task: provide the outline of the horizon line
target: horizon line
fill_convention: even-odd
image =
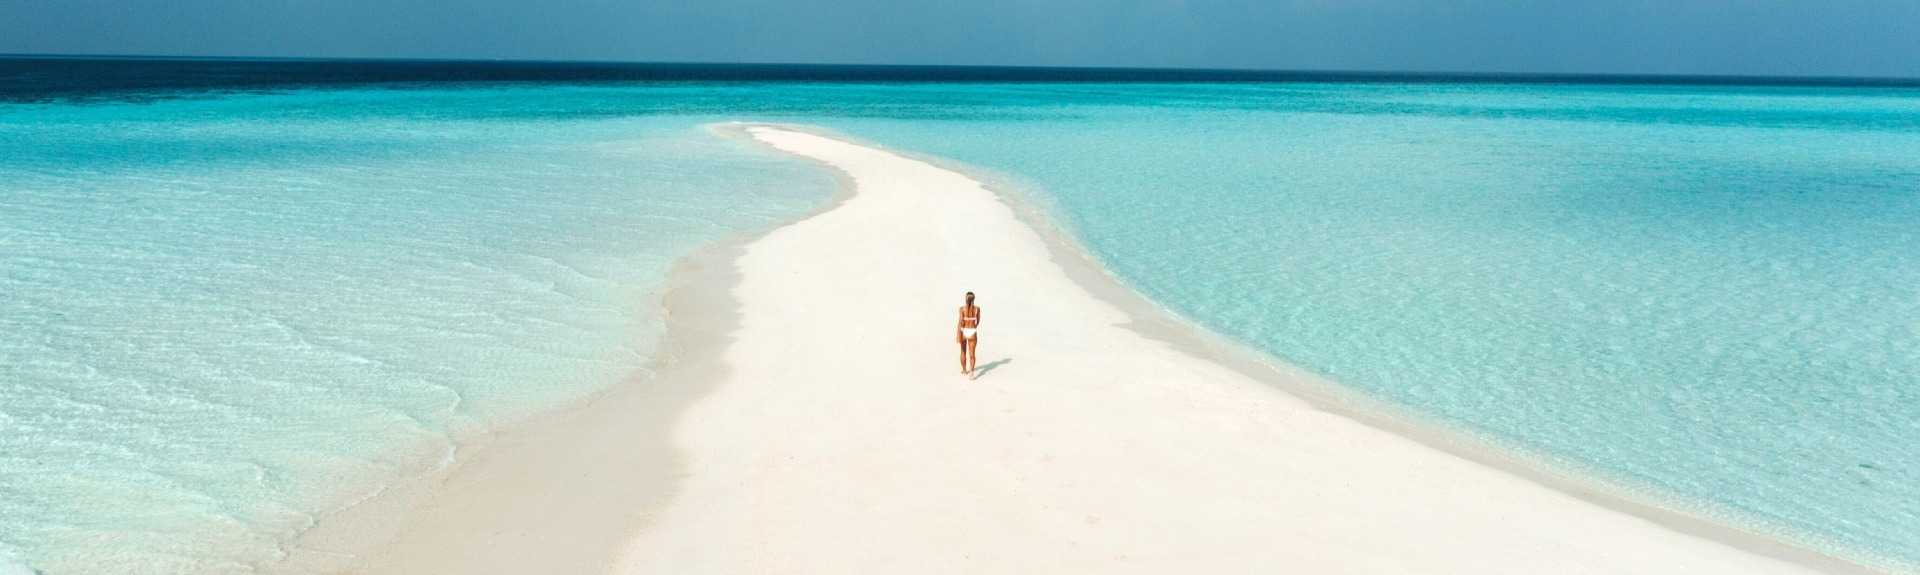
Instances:
[[[162,61],[412,64],[526,64],[622,66],[702,66],[752,68],[756,67],[925,70],[931,69],[1084,72],[1131,72],[1200,75],[1282,75],[1390,79],[1589,80],[1635,80],[1676,84],[1699,83],[1730,84],[1743,83],[1803,85],[1834,84],[1899,87],[1920,87],[1920,76],[1767,75],[1763,74],[1706,73],[1698,74],[1643,72],[1557,72],[1301,68],[1195,67],[1085,65],[935,64],[828,62],[578,59],[295,56],[110,54],[106,53],[24,53],[0,52],[0,60],[31,60]]]

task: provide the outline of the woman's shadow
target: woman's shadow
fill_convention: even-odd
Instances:
[[[983,377],[993,370],[1011,362],[1011,357],[1003,358],[984,364],[979,365],[975,367],[973,378],[976,379]]]

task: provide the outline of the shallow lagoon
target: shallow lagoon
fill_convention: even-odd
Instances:
[[[810,123],[904,150],[947,157],[1019,182],[1120,279],[1190,320],[1378,398],[1679,505],[1816,543],[1911,561],[1920,557],[1920,446],[1920,287],[1920,93],[1896,88],[1445,84],[1071,84],[567,83],[186,94],[184,98],[0,104],[0,372],[0,552],[55,572],[223,572],[274,559],[276,546],[322,511],[448,457],[451,438],[641,377],[658,331],[650,297],[673,260],[707,241],[795,218],[829,197],[832,177],[701,128],[724,119]]]

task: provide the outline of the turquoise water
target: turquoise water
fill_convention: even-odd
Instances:
[[[713,118],[610,116],[565,108],[567,89],[467,91],[341,91],[128,104],[21,106],[0,113],[0,380],[0,548],[47,573],[236,573],[277,559],[280,543],[310,525],[314,514],[367,495],[395,477],[430,469],[451,455],[450,439],[644,374],[660,331],[654,295],[672,261],[706,241],[790,219],[829,198],[834,180],[814,168],[702,129]]]
[[[866,139],[958,160],[1024,180],[1115,275],[1177,313],[1347,386],[1700,513],[1829,548],[1911,562],[1920,558],[1920,156],[1920,94],[1913,92],[1743,88],[1327,85],[1140,89],[1145,102],[1060,107],[1038,117],[927,122],[853,121],[835,124]]]
[[[1920,552],[1920,231],[1920,91],[1900,88],[1443,84],[836,84],[772,82],[305,89],[173,99],[0,104],[0,424],[0,553],[51,573],[244,573],[323,510],[445,459],[449,437],[561,403],[643,372],[659,328],[650,297],[673,259],[719,236],[762,229],[820,205],[833,185],[828,174],[701,128],[721,119],[815,123],[890,147],[953,159],[1019,181],[1117,277],[1179,315],[1365,394],[1679,505],[1857,557],[1914,563]]]

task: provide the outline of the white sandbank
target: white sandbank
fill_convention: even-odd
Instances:
[[[1276,385],[1126,326],[1136,318],[1068,273],[1046,240],[989,190],[963,174],[875,148],[796,130],[759,125],[745,130],[764,144],[838,169],[852,191],[838,205],[809,218],[688,261],[668,302],[673,347],[664,378],[507,431],[394,512],[324,521],[294,556],[335,557],[356,537],[383,542],[345,562],[347,571],[374,573],[1223,573],[1793,573],[1854,570],[1848,564],[1685,528],[1645,513],[1634,513],[1316,406]],[[972,382],[959,375],[952,327],[961,293],[980,295],[982,376]]]
[[[843,170],[857,190],[838,208],[777,230],[747,245],[737,264],[740,325],[721,357],[730,370],[713,392],[687,409],[673,435],[688,459],[678,493],[625,549],[618,566],[622,573],[1093,572],[1588,572],[1789,573],[1806,568],[1669,529],[1327,412],[1260,382],[1121,327],[1128,315],[1092,296],[1052,261],[1043,239],[979,182],[918,160],[805,132],[756,126],[750,134],[769,145]],[[959,376],[951,325],[962,291],[980,293],[982,366],[993,366],[974,382]]]

